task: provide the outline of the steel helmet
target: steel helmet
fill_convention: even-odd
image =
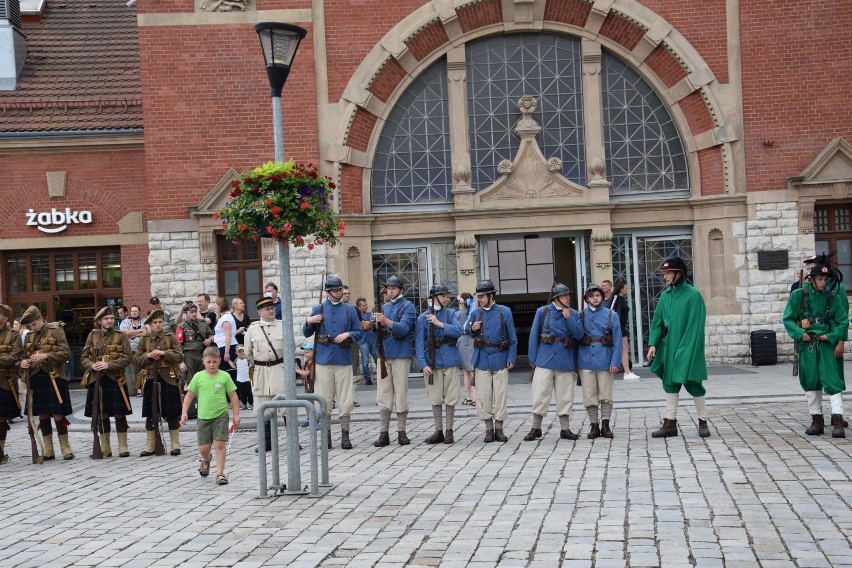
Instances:
[[[488,279],[480,281],[477,285],[475,295],[477,296],[491,294],[496,294],[496,289],[492,281]]]
[[[449,290],[447,286],[442,284],[435,284],[430,288],[429,295],[430,298],[440,295],[445,294],[449,294]]]
[[[397,287],[404,290],[404,285],[401,279],[396,275],[391,275],[387,280],[385,284],[386,287],[393,286]]]
[[[552,288],[550,298],[552,300],[560,296],[568,294],[573,294],[570,288],[564,284],[560,283],[555,283]]]
[[[603,290],[600,285],[592,283],[585,290],[584,297],[588,297],[591,293],[596,292],[600,292],[601,296],[605,296]]]
[[[336,276],[332,276],[327,278],[324,289],[325,291],[329,291],[341,289],[344,287],[342,280]]]

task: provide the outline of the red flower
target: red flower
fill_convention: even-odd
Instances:
[[[234,198],[239,197],[242,193],[241,189],[238,187],[229,192],[230,197]]]
[[[275,228],[271,226],[268,226],[267,228],[267,232],[271,235],[275,236]]]
[[[317,245],[321,245],[323,244],[323,240],[319,239],[317,239],[316,242]]]
[[[329,181],[329,188],[333,190],[336,189],[337,186],[336,185],[334,182]]]
[[[307,246],[308,250],[313,250],[314,248],[314,244],[312,243],[308,243]]]
[[[345,231],[341,230],[339,232],[339,236],[345,236]]]
[[[272,207],[271,212],[272,216],[278,218],[281,212],[281,208],[280,207],[276,205],[277,206]]]
[[[266,201],[267,206],[270,206],[270,208],[273,204],[273,200],[271,198],[267,198]]]
[[[220,219],[221,215],[219,211],[216,211],[213,216],[213,218],[217,220]]]
[[[345,229],[346,224],[345,223],[346,222],[342,221],[342,220],[337,223],[338,229],[342,230]]]
[[[248,225],[243,223],[238,225],[238,230],[242,232],[244,232],[248,230]]]
[[[303,210],[308,209],[310,208],[310,204],[306,202],[303,202],[300,206],[301,209]]]
[[[239,187],[241,182],[237,179],[232,181],[231,184],[232,187],[237,188]]]
[[[303,242],[303,238],[300,236],[296,236],[294,240],[294,241],[296,244],[300,244]]]

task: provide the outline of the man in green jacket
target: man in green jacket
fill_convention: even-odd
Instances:
[[[662,272],[667,287],[660,295],[651,324],[649,339],[649,349],[645,358],[651,362],[650,369],[661,378],[666,396],[666,405],[664,421],[660,429],[652,433],[653,438],[677,436],[678,432],[676,416],[679,402],[679,393],[682,387],[693,397],[699,420],[698,435],[705,438],[711,435],[707,421],[705,399],[706,391],[702,383],[708,378],[705,357],[705,303],[699,291],[686,282],[687,268],[682,258],[674,257],[665,261],[658,271]]]
[[[795,342],[799,357],[799,376],[800,384],[807,396],[812,423],[806,431],[807,435],[821,435],[824,430],[824,418],[822,412],[822,392],[829,394],[831,407],[832,437],[845,438],[842,399],[842,392],[846,389],[842,369],[842,358],[839,365],[835,352],[837,345],[847,336],[849,323],[845,289],[838,285],[831,291],[826,287],[832,273],[829,267],[818,264],[810,272],[809,281],[791,293],[783,315],[783,323],[788,334]]]

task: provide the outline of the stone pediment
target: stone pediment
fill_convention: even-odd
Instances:
[[[799,176],[793,179],[794,183],[805,185],[826,185],[838,182],[852,182],[852,146],[842,138],[836,138],[821,151],[811,164],[806,167]]]
[[[587,203],[590,199],[589,189],[567,179],[561,174],[562,161],[557,157],[545,158],[536,140],[536,136],[541,130],[541,126],[531,117],[537,106],[536,98],[525,96],[519,100],[518,105],[522,115],[515,128],[515,133],[520,139],[520,145],[514,160],[504,160],[498,164],[498,173],[502,176],[476,196],[480,208],[528,207],[572,203]]]
[[[223,208],[230,198],[231,185],[233,181],[240,178],[240,174],[233,169],[229,169],[223,177],[219,180],[196,206],[189,208],[192,215],[196,217],[211,217],[217,211]]]

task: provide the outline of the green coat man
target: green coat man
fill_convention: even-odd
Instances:
[[[848,315],[848,303],[841,285],[830,290],[827,284],[832,277],[830,268],[818,264],[810,272],[810,281],[791,293],[783,317],[785,329],[795,343],[799,358],[799,376],[800,384],[807,396],[812,423],[806,431],[807,435],[821,435],[824,430],[824,418],[822,412],[822,393],[829,395],[831,406],[833,437],[845,437],[842,404],[842,393],[845,389],[845,382],[842,370],[842,358],[839,364],[835,351],[839,341],[847,337],[849,324]]]
[[[699,420],[698,436],[705,437],[710,436],[706,413],[705,395],[706,391],[702,383],[708,378],[705,357],[705,326],[706,310],[704,301],[699,291],[686,282],[687,268],[682,258],[674,257],[665,261],[658,271],[662,272],[667,286],[659,298],[651,324],[647,359],[651,362],[650,369],[661,379],[666,396],[666,407],[663,426],[651,435],[656,438],[674,436],[678,434],[676,415],[679,401],[679,393],[682,387],[693,397]]]

